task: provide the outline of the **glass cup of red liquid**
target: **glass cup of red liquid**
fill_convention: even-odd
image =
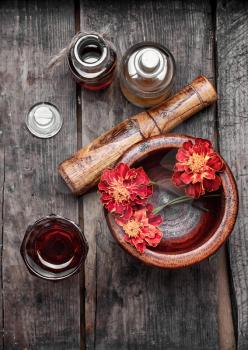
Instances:
[[[86,258],[88,250],[88,244],[80,227],[70,220],[60,216],[52,214],[52,215],[39,219],[32,225],[27,228],[21,247],[21,254],[28,269],[31,273],[41,278],[49,280],[61,280],[70,277],[79,271]]]

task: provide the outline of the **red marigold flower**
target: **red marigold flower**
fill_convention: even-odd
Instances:
[[[172,181],[178,186],[185,186],[185,191],[187,195],[197,198],[205,194],[205,191],[211,192],[218,190],[221,184],[221,180],[217,173],[221,171],[224,165],[222,160],[218,154],[214,151],[210,141],[204,139],[196,138],[194,144],[190,139],[188,142],[184,142],[182,147],[178,151],[176,156],[177,162],[175,165]]]
[[[112,213],[116,214],[125,218],[126,219],[130,218],[132,214],[132,208],[136,205],[146,205],[148,197],[152,195],[152,187],[151,182],[142,167],[136,169],[134,168],[130,169],[128,165],[124,163],[121,163],[113,169],[108,169],[103,172],[98,188],[101,195],[101,200],[106,209]]]
[[[156,227],[161,224],[162,220],[161,216],[152,214],[153,209],[152,205],[148,204],[145,208],[137,210],[133,212],[131,217],[127,220],[115,218],[116,223],[122,227],[124,231],[125,237],[124,235],[125,240],[135,247],[140,253],[144,253],[146,246],[150,246],[155,247],[159,244],[162,238],[162,232]]]

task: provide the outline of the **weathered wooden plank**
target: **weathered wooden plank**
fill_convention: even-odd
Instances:
[[[217,277],[218,301],[218,317],[219,339],[219,346],[220,350],[236,350],[236,344],[234,331],[234,327],[232,313],[232,309],[230,297],[230,291],[227,261],[226,244],[221,250],[219,255]]]
[[[3,282],[4,330],[4,349],[9,350],[19,349],[42,350],[79,350],[80,311],[79,294],[79,276],[60,282],[55,283],[38,279],[27,272],[19,252],[20,245],[27,225],[36,219],[51,212],[60,214],[77,221],[78,217],[77,200],[71,196],[62,184],[57,173],[57,164],[76,150],[76,94],[75,85],[67,72],[63,67],[55,72],[54,76],[46,75],[45,69],[50,58],[70,40],[75,30],[73,1],[7,1],[0,4],[0,30],[1,34],[0,49],[1,106],[2,127],[5,149],[4,217],[3,230],[3,256],[2,260]],[[41,101],[49,101],[57,105],[64,119],[64,125],[60,133],[52,139],[43,140],[33,137],[25,127],[25,117],[31,105]]]
[[[0,262],[1,266],[0,271],[0,279],[1,283],[0,288],[0,347],[3,346],[3,309],[2,288],[2,267],[3,239],[3,202],[4,188],[5,166],[5,156],[4,152],[3,133],[3,118],[0,118],[0,212],[1,210],[0,219],[0,225],[1,229],[0,236]],[[2,91],[0,86],[0,106],[2,101],[1,96]]]
[[[95,192],[84,196],[84,212],[85,232],[90,244],[90,252],[87,260],[86,273],[86,328],[88,349],[157,349],[213,350],[218,348],[218,336],[216,310],[216,258],[194,267],[178,271],[165,271],[153,269],[138,263],[120,249],[112,238],[107,227],[101,206],[97,201],[98,196]],[[104,31],[106,25],[110,24],[109,36],[117,47],[119,58],[130,45],[142,40],[153,40],[161,42],[168,46],[176,57],[178,69],[175,90],[190,81],[200,73],[206,74],[210,79],[214,77],[213,60],[213,49],[212,14],[210,4],[203,1],[182,2],[177,1],[114,2],[101,1],[81,1],[81,30],[91,30]],[[87,144],[91,140],[127,116],[133,114],[137,109],[126,101],[121,95],[117,81],[107,90],[100,93],[82,92],[82,110],[83,144]],[[177,129],[179,131],[210,138],[215,141],[214,108],[210,108]]]
[[[244,1],[219,1],[217,8],[218,79],[219,102],[218,105],[219,123],[220,143],[220,149],[223,156],[229,164],[235,175],[237,181],[240,197],[240,203],[239,216],[233,233],[229,242],[229,254],[233,285],[233,306],[237,306],[235,311],[236,317],[237,349],[241,350],[246,350],[248,346],[248,256],[247,248],[248,246],[248,219],[247,215],[248,205],[248,174],[247,170],[248,158],[247,144],[248,134],[248,122],[247,113],[248,97],[247,90],[248,78],[247,74],[248,58],[248,43],[247,39],[248,27],[248,3]]]

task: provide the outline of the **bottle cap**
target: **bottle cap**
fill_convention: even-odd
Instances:
[[[158,51],[153,49],[146,49],[141,55],[139,62],[139,64],[142,70],[147,73],[151,73],[155,71],[158,66],[160,62],[160,56]]]
[[[156,78],[161,79],[161,73],[163,77],[165,77],[167,73],[167,59],[165,55],[163,56],[159,50],[155,48],[150,47],[142,49],[141,50],[137,52],[134,58],[134,66],[137,73],[138,74],[143,78],[148,79],[152,79]]]
[[[57,108],[53,105],[49,103],[42,102],[34,105],[29,111],[26,120],[26,124],[29,131],[34,135],[40,138],[49,138],[57,134],[61,128],[63,123],[63,120]]]

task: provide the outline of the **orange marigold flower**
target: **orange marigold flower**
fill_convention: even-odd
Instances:
[[[178,162],[175,165],[172,181],[178,186],[185,186],[185,191],[188,196],[197,198],[205,194],[206,191],[210,192],[218,190],[221,184],[221,180],[217,173],[223,170],[224,165],[222,160],[218,154],[214,150],[210,141],[203,139],[197,138],[194,143],[190,140],[184,143],[177,153],[176,158]]]
[[[151,182],[142,167],[136,169],[134,168],[130,169],[128,165],[124,163],[121,163],[113,169],[106,169],[103,173],[98,188],[101,195],[101,201],[108,211],[125,219],[131,218],[132,212],[132,208],[137,205],[146,205],[148,197],[152,195],[152,187]]]
[[[152,205],[148,204],[145,208],[137,210],[133,212],[131,217],[127,220],[115,218],[116,223],[122,227],[124,232],[124,236],[125,240],[135,247],[140,253],[144,253],[146,246],[150,246],[155,247],[159,244],[162,238],[162,232],[156,227],[161,224],[162,220],[161,216],[152,214],[153,209]]]

